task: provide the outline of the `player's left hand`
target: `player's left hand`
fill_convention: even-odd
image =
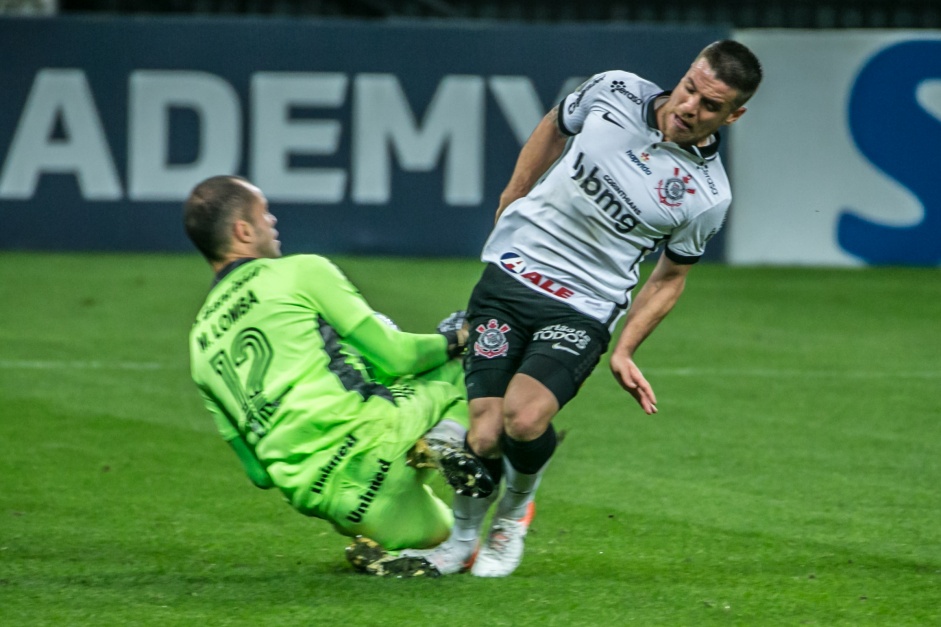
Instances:
[[[469,333],[465,310],[457,310],[438,323],[437,328],[437,332],[445,336],[448,341],[448,353],[451,358],[458,357],[464,353]]]
[[[631,357],[615,354],[611,356],[610,365],[612,372],[622,388],[629,392],[648,415],[657,414],[656,399],[654,391]]]

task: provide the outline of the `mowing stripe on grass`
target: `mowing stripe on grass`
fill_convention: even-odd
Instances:
[[[941,370],[903,371],[878,371],[816,370],[780,369],[744,369],[710,368],[643,368],[645,373],[663,376],[686,376],[693,377],[724,376],[770,378],[803,378],[882,379],[936,379],[941,378]]]
[[[871,371],[772,369],[687,368],[643,368],[645,373],[661,376],[696,377],[724,376],[767,378],[821,378],[863,379],[878,378],[905,379],[941,379],[941,370],[901,371]],[[175,367],[164,363],[154,362],[112,362],[69,360],[0,360],[0,369],[62,370],[67,369],[134,370],[161,370]]]
[[[0,369],[60,370],[84,370],[88,369],[111,370],[160,370],[168,367],[164,364],[153,362],[126,362],[122,361],[116,362],[88,361],[72,360],[0,360]]]

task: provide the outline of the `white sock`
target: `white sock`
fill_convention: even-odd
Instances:
[[[525,474],[518,471],[504,457],[504,480],[506,484],[506,490],[497,507],[495,517],[517,520],[522,519],[526,514],[528,504],[534,499],[536,491],[549,462],[545,464],[534,474]]]
[[[455,494],[452,506],[455,520],[451,535],[453,539],[463,542],[478,541],[483,522],[490,507],[496,499],[497,493],[496,489],[488,498],[475,498]]]
[[[450,419],[443,419],[425,433],[425,437],[452,442],[462,447],[466,433],[466,429],[459,423]]]

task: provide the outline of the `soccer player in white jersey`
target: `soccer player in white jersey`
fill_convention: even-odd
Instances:
[[[471,418],[467,446],[484,461],[495,480],[502,475],[505,485],[483,545],[480,541],[482,523],[498,492],[488,499],[454,498],[455,525],[448,540],[427,552],[407,552],[409,560],[421,556],[440,575],[471,569],[473,575],[489,577],[507,576],[520,565],[535,492],[555,448],[556,436],[551,420],[574,395],[606,351],[616,322],[627,312],[626,323],[611,353],[610,367],[618,383],[633,396],[647,414],[657,413],[657,397],[633,359],[636,350],[678,301],[690,267],[703,255],[707,242],[722,226],[732,195],[718,152],[720,127],[737,122],[761,80],[761,64],[747,47],[728,39],[706,46],[671,92],[626,71],[608,71],[595,75],[548,113],[524,145],[496,213],[497,220],[481,256],[488,265],[473,292],[468,309],[470,332],[465,368]],[[642,258],[663,245],[663,254],[631,304]]]

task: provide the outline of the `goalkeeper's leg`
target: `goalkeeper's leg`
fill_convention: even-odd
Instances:
[[[481,494],[493,492],[493,484],[484,466],[462,448],[468,411],[466,403],[455,386],[445,382],[414,379],[402,382],[397,390],[396,405],[391,406],[383,398],[370,401],[370,410],[377,412],[369,445],[363,447],[364,454],[350,461],[343,473],[331,481],[336,490],[330,497],[328,517],[342,534],[353,536],[364,535],[377,541],[386,549],[434,547],[448,537],[453,518],[449,508],[425,485],[433,469],[442,471],[451,485]]]
[[[463,572],[469,569],[473,563],[479,546],[478,538],[480,523],[471,521],[481,520],[496,498],[496,493],[488,498],[474,498],[455,495],[454,502],[455,525],[448,539],[432,549],[408,549],[396,552],[386,552],[377,543],[366,538],[357,538],[347,549],[347,558],[356,569],[375,576],[394,577],[435,577]]]

